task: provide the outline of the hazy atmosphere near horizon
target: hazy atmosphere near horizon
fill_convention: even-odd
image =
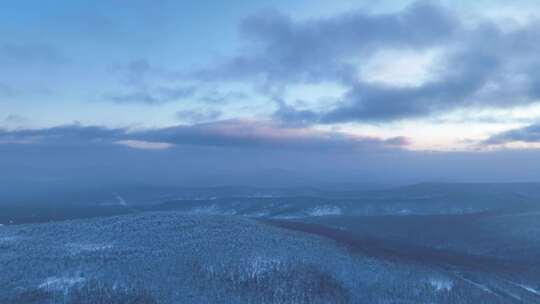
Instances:
[[[166,0],[8,0],[0,2],[0,304],[318,303],[540,303],[540,2],[536,0],[379,0],[234,0],[228,1]]]

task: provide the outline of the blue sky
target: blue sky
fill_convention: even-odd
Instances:
[[[237,170],[244,154],[254,156],[249,170],[259,167],[296,169],[308,174],[332,171],[337,176],[350,177],[369,164],[369,175],[378,175],[390,157],[392,165],[402,166],[403,178],[465,178],[443,166],[437,176],[425,168],[415,173],[403,160],[410,158],[417,164],[433,161],[433,156],[468,162],[480,156],[509,155],[508,167],[522,160],[521,153],[534,156],[540,145],[540,79],[537,41],[540,35],[540,5],[535,1],[360,1],[151,1],[147,0],[79,1],[22,1],[2,4],[0,12],[0,145],[6,159],[41,149],[76,158],[81,148],[101,150],[92,155],[119,157],[116,149],[144,155],[150,164],[156,161],[156,153],[165,152],[172,163],[203,157],[224,173]],[[24,173],[32,172],[49,161],[34,159]],[[235,151],[234,161],[222,160],[223,151]],[[484,168],[475,179],[492,177]],[[268,154],[276,158],[270,163],[262,161]],[[49,163],[59,167],[68,165],[59,161]],[[203,149],[191,155],[184,150]],[[83,165],[79,159],[68,166]],[[299,162],[296,157],[312,155]],[[517,171],[511,179],[521,179]],[[534,174],[523,179],[537,179]]]

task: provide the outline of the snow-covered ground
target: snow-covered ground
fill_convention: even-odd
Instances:
[[[20,237],[14,236],[3,236],[5,237],[0,237],[0,244],[4,244],[13,242],[19,239],[20,239]]]
[[[341,215],[342,211],[340,207],[329,205],[325,205],[327,206],[319,206],[314,208],[307,212],[311,216],[318,216],[337,215]]]
[[[254,278],[255,277],[265,273],[274,269],[279,268],[282,263],[280,259],[273,257],[256,256],[250,260],[247,264],[246,271],[250,277]]]
[[[451,291],[454,285],[453,281],[450,280],[445,278],[430,278],[429,280],[429,284],[437,291]]]
[[[216,205],[207,205],[209,206],[204,206],[192,209],[185,213],[197,215],[233,215],[237,214],[237,211],[230,209],[232,210],[224,210],[220,208]]]
[[[85,279],[81,277],[47,277],[38,287],[38,288],[48,290],[61,291],[65,291],[72,287],[85,281]]]
[[[540,296],[540,291],[534,288],[527,285],[517,283],[508,281],[510,282],[508,283],[512,283],[511,284],[525,290],[533,294]]]
[[[109,244],[97,243],[99,244],[93,243],[69,243],[71,244],[66,244],[66,246],[71,253],[75,254],[83,252],[96,252],[101,251],[108,250],[113,248],[113,245]]]

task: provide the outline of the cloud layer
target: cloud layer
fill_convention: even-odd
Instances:
[[[61,145],[122,144],[133,148],[150,149],[168,148],[174,145],[186,145],[224,147],[257,148],[268,148],[278,150],[306,150],[321,151],[330,150],[346,152],[368,149],[376,149],[399,148],[407,145],[408,141],[401,137],[382,139],[374,137],[364,137],[340,132],[322,131],[306,128],[293,128],[277,124],[270,121],[227,120],[193,125],[181,125],[165,128],[138,130],[133,130],[122,128],[108,128],[96,126],[69,125],[43,129],[22,129],[9,131],[5,130],[0,131],[0,143],[55,144]]]
[[[241,26],[245,44],[244,51],[216,66],[200,70],[195,74],[200,80],[211,82],[249,82],[275,101],[279,107],[274,116],[282,121],[327,124],[347,122],[386,121],[421,118],[459,109],[492,108],[508,108],[537,102],[540,92],[540,84],[537,80],[540,61],[536,55],[540,50],[536,42],[540,36],[540,22],[534,21],[509,29],[492,20],[484,19],[470,22],[447,8],[422,0],[396,13],[373,14],[360,11],[323,19],[295,20],[276,12],[264,12],[246,19]],[[431,77],[416,85],[374,82],[362,75],[363,69],[377,55],[385,51],[420,54],[434,50],[439,54],[433,63]],[[284,100],[283,91],[298,84],[319,84],[324,82],[335,83],[345,87],[347,91],[325,110],[297,109],[292,105],[293,100]],[[392,66],[394,58],[387,58],[387,64]]]

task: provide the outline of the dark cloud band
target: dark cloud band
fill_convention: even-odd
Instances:
[[[225,147],[265,148],[281,150],[341,150],[348,151],[362,149],[392,148],[405,146],[409,143],[405,138],[399,137],[387,139],[382,139],[374,137],[364,137],[338,132],[321,131],[305,128],[293,128],[277,124],[273,122],[263,122],[240,120],[227,120],[193,125],[181,125],[167,128],[140,130],[132,130],[120,128],[115,129],[93,126],[69,125],[43,129],[34,129],[5,131],[0,131],[0,141],[12,143],[17,142],[69,145],[74,144],[134,143],[134,141],[172,145],[191,145]]]

